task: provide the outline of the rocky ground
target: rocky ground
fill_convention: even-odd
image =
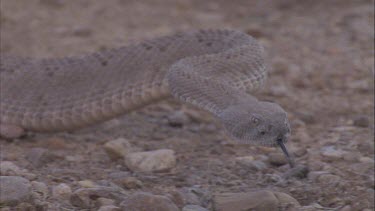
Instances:
[[[1,0],[1,53],[38,57],[50,57],[72,55],[120,46],[146,38],[150,38],[175,32],[200,28],[233,28],[242,30],[259,39],[269,53],[270,76],[264,89],[255,94],[259,99],[275,101],[288,111],[292,129],[292,136],[288,145],[298,164],[296,168],[290,169],[279,150],[235,144],[229,140],[213,117],[195,108],[170,100],[158,103],[105,123],[71,133],[45,134],[7,130],[9,138],[1,138],[0,173],[0,210],[181,210],[188,211],[219,210],[338,210],[342,211],[357,210],[369,211],[374,209],[374,33],[374,1],[363,0],[299,1],[294,0],[266,1],[225,0],[211,1],[189,0],[156,0],[152,1],[118,0],[95,1],[91,0]]]

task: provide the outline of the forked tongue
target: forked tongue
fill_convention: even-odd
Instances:
[[[283,139],[278,139],[277,142],[280,147],[285,155],[290,166],[292,169],[295,165],[294,160],[292,158],[289,154],[282,140]]]

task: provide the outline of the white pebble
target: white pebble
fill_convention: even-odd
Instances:
[[[127,140],[123,138],[119,138],[119,139],[112,140],[107,142],[104,144],[104,148],[109,157],[113,160],[115,160],[123,158],[129,153],[131,152],[131,145],[128,140]]]
[[[169,149],[161,149],[159,150],[143,152],[139,152],[131,153],[125,157],[125,162],[128,168],[132,170],[133,171],[145,172],[162,171],[168,170],[172,168],[176,165],[176,159],[174,151]]]

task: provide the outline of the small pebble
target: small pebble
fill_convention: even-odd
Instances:
[[[245,165],[254,161],[254,157],[252,156],[241,156],[243,157],[239,157],[235,158],[236,162],[240,163],[245,164]]]
[[[267,183],[279,183],[283,182],[283,178],[279,175],[275,174],[265,174],[264,178],[266,179]]]
[[[67,200],[71,198],[72,192],[71,187],[64,183],[62,183],[58,185],[53,187],[52,190],[52,194],[54,198],[58,199]]]
[[[104,148],[109,157],[113,160],[122,159],[129,153],[132,151],[131,145],[129,141],[127,139],[121,138],[120,138],[113,140],[109,141],[104,144]]]
[[[326,146],[321,149],[321,153],[325,158],[325,159],[329,161],[333,161],[338,160],[342,158],[345,152],[341,150],[338,150],[334,147],[336,146]]]
[[[306,155],[308,152],[306,148],[302,147],[298,148],[295,148],[295,150],[293,150],[293,153],[296,157],[300,157]]]
[[[137,152],[128,154],[125,158],[125,162],[127,167],[133,171],[138,172],[145,172],[162,171],[166,171],[172,168],[176,165],[176,159],[174,151],[169,149],[160,149],[160,150],[141,152]]]
[[[90,180],[81,180],[83,181],[79,181],[78,183],[81,187],[86,188],[91,188],[96,186],[94,182]]]
[[[144,185],[143,184],[141,181],[134,177],[127,177],[122,180],[122,182],[123,186],[128,189],[133,189],[140,188]]]
[[[270,153],[269,156],[269,160],[270,164],[274,165],[275,166],[281,166],[287,164],[288,162],[284,154],[282,153],[277,152],[273,153]]]
[[[249,166],[249,168],[253,170],[260,171],[267,169],[267,164],[262,161],[256,160],[252,162],[251,162]]]

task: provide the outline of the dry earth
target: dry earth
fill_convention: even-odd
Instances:
[[[374,106],[374,2],[366,0],[299,1],[295,0],[265,1],[227,0],[212,1],[190,0],[156,0],[150,1],[122,0],[1,0],[1,53],[38,57],[51,57],[73,55],[121,46],[144,39],[197,28],[232,28],[244,31],[259,39],[269,52],[269,62],[270,76],[266,85],[256,96],[261,99],[275,101],[288,111],[292,127],[292,136],[288,144],[298,164],[308,168],[293,174],[280,155],[279,150],[234,144],[226,137],[220,126],[209,114],[171,100],[155,104],[103,124],[70,133],[42,134],[28,132],[22,137],[14,139],[0,139],[1,149],[1,174],[26,178],[31,184],[32,189],[11,208],[5,203],[1,204],[2,210],[98,210],[115,210],[119,207],[126,208],[126,203],[136,204],[141,198],[153,197],[155,204],[168,203],[161,210],[174,210],[174,206],[188,210],[187,204],[194,204],[202,207],[189,210],[220,209],[221,198],[214,198],[221,193],[247,193],[262,190],[282,192],[295,198],[305,210],[374,210]],[[122,153],[128,151],[148,151],[160,149],[172,149],[177,159],[177,163],[170,162],[166,170],[146,173],[139,172],[126,163],[123,158],[115,160],[105,150],[104,144],[118,138],[126,138],[131,145],[124,148],[114,147]],[[155,196],[138,193],[144,192],[162,195],[156,201]]]

